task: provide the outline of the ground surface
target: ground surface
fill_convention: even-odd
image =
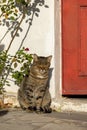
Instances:
[[[87,113],[73,113],[69,112],[71,113],[67,112],[69,113],[52,112],[51,114],[42,114],[30,113],[17,109],[19,110],[15,109],[17,110],[3,111],[1,109],[0,114],[0,130],[28,130],[26,129],[31,130],[65,130],[63,129],[68,130],[87,130]]]

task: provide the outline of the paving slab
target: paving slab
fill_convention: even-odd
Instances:
[[[87,130],[87,113],[71,113],[57,112],[53,112],[49,114],[42,114],[32,113],[28,113],[28,112],[17,109],[13,110],[10,110],[6,112],[0,111],[0,113],[4,113],[2,114],[0,114],[0,130],[28,130],[26,129],[31,130],[65,130],[63,129],[70,130]]]

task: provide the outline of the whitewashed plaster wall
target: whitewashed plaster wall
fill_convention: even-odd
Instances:
[[[31,27],[30,28],[29,32],[23,44],[23,46],[31,48],[30,49],[30,53],[35,53],[42,56],[47,56],[51,55],[53,56],[52,61],[51,68],[54,68],[54,0],[45,0],[46,4],[50,7],[49,8],[41,7],[40,10],[39,17],[34,16],[33,22]],[[9,52],[10,53],[14,55],[20,45],[22,40],[23,40],[23,38],[26,33],[27,27],[28,29],[28,24],[24,21],[21,27],[23,28],[23,32],[19,32],[20,36],[21,37],[16,37],[15,40],[14,40]],[[53,70],[51,79],[50,84],[50,91],[53,99],[55,96],[55,83],[54,74],[54,70]],[[4,48],[5,50],[8,46],[9,42],[11,39],[10,33],[9,32],[3,40],[2,40],[0,44],[4,44],[5,48]],[[11,81],[11,86],[9,87],[6,86],[6,91],[9,92],[17,92],[18,87],[12,82]],[[7,30],[8,29],[2,26],[0,26],[0,40],[1,40]]]
[[[35,53],[39,55],[46,56],[51,55],[53,56],[52,61],[51,68],[53,68],[52,77],[51,76],[50,86],[50,90],[53,101],[52,103],[52,107],[58,111],[74,111],[87,112],[87,101],[85,100],[72,99],[62,98],[61,96],[62,82],[61,59],[61,47],[62,49],[61,42],[61,0],[45,0],[47,5],[50,7],[48,8],[41,7],[40,9],[40,13],[38,18],[36,17],[34,17],[33,23],[25,40],[23,46],[31,48],[30,49],[30,53]],[[10,49],[9,53],[11,53],[14,55],[20,45],[20,44],[23,39],[25,34],[28,27],[28,24],[24,22],[21,27],[23,28],[23,32],[20,33],[20,37],[16,37]],[[7,30],[8,29],[0,25],[0,44],[4,45],[6,47],[3,49],[7,49],[10,40],[11,40],[10,34],[9,32],[3,40],[2,39]],[[17,93],[18,88],[15,84],[14,86],[14,82],[11,82],[11,87],[5,86],[7,92]],[[14,106],[17,105],[17,101],[13,100],[11,102],[11,97],[8,97],[7,95],[5,103],[9,102],[12,103],[14,102]],[[55,30],[54,32],[55,29],[57,34],[56,36],[58,36],[55,40]],[[55,20],[54,15],[56,16],[57,15],[56,23],[54,20]],[[56,6],[57,6],[56,8],[55,15],[54,12],[54,8]],[[54,2],[58,5],[56,5],[54,6]],[[59,40],[56,41],[56,39],[57,39]],[[56,65],[56,70],[55,68]],[[13,97],[15,98],[15,96]]]

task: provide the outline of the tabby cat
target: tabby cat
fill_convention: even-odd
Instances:
[[[48,82],[49,74],[49,70],[51,62],[51,60],[52,56],[44,57],[37,56],[35,53],[33,56],[33,63],[30,68],[29,75],[23,78],[25,79],[23,80],[18,91],[18,97],[19,103],[22,109],[25,109],[29,111],[34,111],[39,112],[50,113],[52,111],[50,107],[51,103],[51,98],[49,90]]]

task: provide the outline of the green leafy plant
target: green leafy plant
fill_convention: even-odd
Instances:
[[[16,79],[15,80],[15,83],[19,85],[23,79],[23,77],[29,74],[29,68],[31,64],[32,60],[33,59],[31,54],[28,53],[29,49],[27,48],[22,47],[24,48],[20,50],[19,50],[16,55],[12,60],[13,64],[13,67],[16,68],[18,67],[18,70],[12,72],[12,78]]]
[[[0,0],[0,26],[4,26],[8,27],[8,30],[1,39],[0,42],[0,44],[10,30],[11,38],[11,39],[9,43],[8,47],[5,51],[1,51],[0,54],[0,92],[2,93],[4,92],[4,88],[5,84],[10,85],[8,80],[8,76],[11,75],[13,79],[14,79],[16,84],[20,84],[24,76],[28,74],[30,65],[31,65],[32,59],[32,55],[30,54],[28,54],[28,48],[22,48],[23,44],[24,41],[28,33],[30,28],[32,25],[33,20],[34,16],[39,17],[40,9],[43,5],[46,9],[49,6],[45,5],[45,0]],[[16,52],[15,56],[13,56],[9,54],[9,50],[16,36],[20,36],[19,33],[20,32],[24,31],[23,30],[21,26],[21,25],[26,17],[25,24],[28,23],[28,28],[26,29],[26,33],[22,40],[21,44],[19,46],[18,50]]]
[[[8,71],[8,68],[11,72],[12,68],[10,67],[11,61],[13,56],[12,56],[5,51],[1,51],[0,54],[0,75],[3,75],[4,73],[4,77],[5,76],[7,72],[5,71]]]
[[[33,59],[31,54],[27,53],[30,51],[28,50],[30,49],[26,48],[23,47],[22,49],[18,50],[15,56],[10,55],[5,52],[7,51],[4,51],[0,52],[0,75],[1,73],[0,80],[0,93],[3,93],[4,91],[4,86],[6,85],[10,86],[10,84],[8,78],[7,78],[9,74],[14,80],[15,84],[20,85],[20,84],[24,77],[25,76],[29,74],[29,70],[32,60]]]
[[[1,51],[0,54],[0,95],[4,90],[3,86],[6,84],[9,85],[9,82],[6,80],[5,79],[6,75],[7,77],[8,70],[8,68],[10,72],[12,68],[10,68],[10,63],[11,59],[10,55],[7,54],[6,51]]]

